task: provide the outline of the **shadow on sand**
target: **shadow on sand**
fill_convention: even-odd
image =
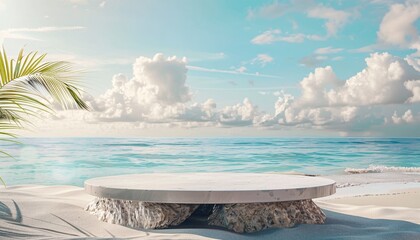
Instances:
[[[320,225],[314,225],[304,224],[298,225],[292,228],[270,229],[255,233],[245,234],[239,234],[201,224],[196,224],[189,222],[182,224],[176,228],[170,229],[149,231],[160,233],[184,233],[195,234],[201,236],[219,239],[229,239],[233,240],[240,239],[308,239],[316,240],[327,239],[372,239],[385,240],[389,239],[420,240],[420,225],[405,221],[397,220],[372,219],[348,215],[330,211],[323,210],[327,216],[326,224]]]
[[[420,239],[420,225],[404,221],[394,220],[372,219],[342,214],[324,210],[327,216],[327,220],[325,224],[321,225],[299,225],[293,228],[275,229],[268,229],[257,233],[247,234],[239,234],[206,225],[205,221],[198,219],[186,222],[175,228],[159,230],[148,230],[149,233],[168,234],[194,234],[200,236],[219,239],[313,239],[385,239],[393,239],[416,240]],[[110,232],[108,237],[103,238],[94,235],[82,226],[79,226],[77,222],[71,222],[62,217],[54,215],[59,222],[68,225],[69,228],[73,229],[72,233],[54,230],[54,225],[42,227],[27,225],[24,223],[25,215],[21,211],[18,204],[13,199],[10,207],[0,201],[0,239],[38,239],[42,238],[63,239],[114,239],[119,238]]]
[[[4,202],[0,202],[0,239],[15,239],[20,238],[24,239],[37,238],[35,239],[43,238],[60,237],[64,238],[75,237],[96,237],[81,230],[74,225],[57,216],[56,217],[69,225],[79,232],[81,235],[73,234],[55,230],[50,228],[40,227],[28,225],[23,222],[23,218],[21,210],[18,204],[14,200],[10,200],[13,202],[13,208],[8,207]],[[43,219],[38,219],[41,221]]]

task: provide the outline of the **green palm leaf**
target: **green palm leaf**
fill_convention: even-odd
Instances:
[[[89,110],[89,107],[81,97],[81,87],[78,80],[78,72],[74,70],[73,65],[68,62],[62,61],[44,61],[46,54],[39,55],[36,51],[25,55],[22,48],[16,59],[9,59],[3,47],[0,51],[0,140],[6,141],[10,141],[10,137],[14,138],[17,136],[12,133],[13,130],[22,128],[22,123],[30,123],[27,118],[40,116],[41,113],[55,113],[51,107],[52,101],[57,103],[65,109],[80,109]],[[9,155],[3,151],[0,151],[1,154]],[[3,182],[0,176],[0,182]]]

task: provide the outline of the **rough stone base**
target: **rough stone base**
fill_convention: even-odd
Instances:
[[[183,222],[193,214],[197,216],[208,217],[208,224],[223,227],[239,233],[248,232],[254,232],[273,227],[292,227],[296,224],[322,224],[325,220],[325,215],[319,207],[311,200],[304,200],[284,202],[264,203],[229,204],[217,205],[205,204],[207,205],[155,203],[101,198],[96,198],[87,206],[85,210],[92,214],[97,216],[99,220],[106,222],[137,228],[149,229],[164,228],[181,224]]]
[[[224,227],[239,233],[246,232],[254,232],[273,227],[292,227],[296,224],[302,223],[311,224],[323,224],[326,218],[325,215],[317,205],[311,200],[300,200],[298,201],[263,203],[233,204],[216,205],[212,213],[209,218],[209,224],[212,225]]]
[[[97,216],[99,220],[106,222],[137,228],[149,229],[160,228],[164,228],[177,225],[183,222],[197,209],[199,205],[189,204],[177,204],[157,203],[141,202],[137,201],[121,200],[101,198],[96,198],[87,206],[85,210],[92,214]]]

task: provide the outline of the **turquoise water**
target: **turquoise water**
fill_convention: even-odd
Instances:
[[[371,165],[378,165],[404,167],[420,167],[420,138],[410,139],[350,138],[199,138],[130,139],[112,138],[67,138],[65,139],[21,139],[22,145],[8,145],[1,142],[0,149],[12,154],[15,159],[5,157],[1,158],[0,167],[0,174],[8,185],[25,184],[66,184],[82,186],[84,180],[92,177],[109,175],[150,172],[209,172],[222,171],[245,172],[274,172],[295,171],[310,174],[344,174],[344,168],[365,168]]]

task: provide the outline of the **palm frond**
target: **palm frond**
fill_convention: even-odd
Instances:
[[[29,123],[29,117],[39,117],[41,113],[53,114],[54,112],[51,106],[52,101],[57,103],[65,109],[80,109],[89,110],[90,108],[81,97],[81,88],[79,84],[78,72],[76,71],[71,63],[63,61],[45,61],[46,54],[38,54],[38,52],[31,52],[25,56],[23,49],[20,50],[16,59],[12,59],[7,56],[6,52],[3,47],[0,51],[0,140],[5,140],[5,137],[16,137],[11,131],[22,128],[22,122]]]
[[[3,48],[2,54],[0,54],[0,75],[1,79],[0,83],[2,87],[13,81],[21,80],[24,84],[32,90],[36,90],[39,95],[43,95],[45,93],[50,96],[53,100],[57,102],[66,109],[73,108],[77,108],[89,110],[89,106],[80,98],[81,92],[80,87],[78,84],[78,80],[77,71],[73,70],[73,66],[70,62],[61,61],[43,62],[47,54],[38,55],[38,52],[32,52],[27,55],[23,55],[23,50],[20,51],[16,60],[13,59],[9,60],[6,53]]]
[[[2,178],[1,176],[0,179],[0,180],[6,189],[6,184]]]

